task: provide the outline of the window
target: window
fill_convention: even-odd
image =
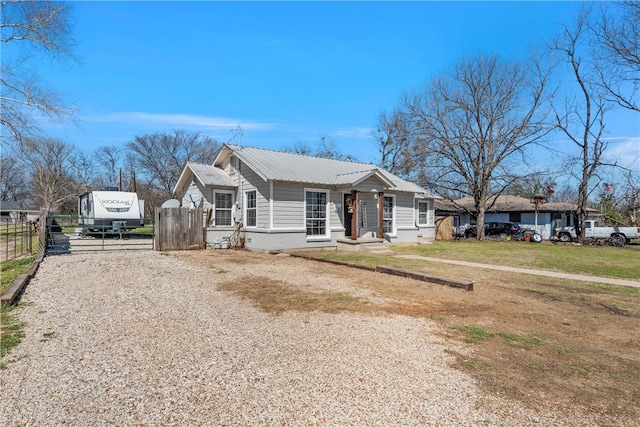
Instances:
[[[215,192],[215,226],[232,226],[232,193],[221,193]]]
[[[394,234],[394,196],[384,196],[383,203],[383,233]]]
[[[433,218],[432,201],[418,201],[418,225],[422,226],[426,226],[433,225]]]
[[[509,222],[516,223],[520,223],[521,221],[521,213],[517,212],[513,212],[509,213]]]
[[[245,227],[257,227],[257,193],[255,190],[253,191],[246,192],[246,199],[245,204],[246,208],[245,215]]]
[[[305,212],[306,232],[307,236],[328,236],[328,193],[323,191],[305,191]]]

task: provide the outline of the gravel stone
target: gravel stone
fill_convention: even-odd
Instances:
[[[212,256],[212,267],[195,266],[174,256],[150,251],[128,251],[48,256],[22,298],[28,305],[18,312],[25,325],[26,338],[4,361],[9,368],[0,372],[1,402],[0,425],[58,425],[81,426],[125,425],[306,426],[322,425],[343,426],[382,425],[425,426],[502,425],[572,425],[590,423],[583,419],[566,420],[557,414],[536,414],[506,399],[481,395],[472,378],[450,367],[454,360],[446,349],[470,352],[462,344],[446,341],[437,334],[439,326],[424,319],[396,316],[288,312],[277,316],[262,312],[235,296],[218,290],[218,284],[246,275],[296,282],[314,289],[357,292],[357,287],[344,278],[314,276],[308,260],[266,256],[262,265],[229,263]]]

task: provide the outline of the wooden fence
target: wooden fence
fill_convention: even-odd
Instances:
[[[205,245],[203,221],[203,212],[201,209],[193,210],[186,208],[155,208],[155,249],[159,251],[184,250],[191,249],[204,249]]]
[[[444,217],[438,216],[435,221],[436,231],[436,240],[453,240],[453,217],[449,216]]]

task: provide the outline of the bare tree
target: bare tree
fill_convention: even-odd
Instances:
[[[349,154],[343,154],[336,146],[336,142],[323,136],[322,136],[320,142],[316,151],[315,156],[325,158],[337,160],[350,161],[355,161],[356,159],[353,155]]]
[[[292,146],[282,149],[286,152],[303,155],[312,156],[331,159],[349,161],[354,161],[356,160],[354,156],[350,154],[342,154],[336,146],[335,142],[322,136],[320,142],[319,142],[315,151],[313,150],[312,146],[307,143],[299,141]]]
[[[144,175],[145,180],[149,187],[158,191],[164,199],[171,197],[173,189],[186,163],[190,161],[208,164],[212,163],[218,150],[218,142],[208,137],[204,137],[198,133],[190,133],[176,130],[172,134],[164,133],[158,133],[136,136],[132,142],[128,143],[127,147],[133,156],[136,168]]]
[[[29,179],[31,196],[37,207],[52,211],[57,210],[62,204],[78,195],[78,190],[75,180],[69,172],[70,168],[70,161],[74,151],[73,147],[58,139],[42,137],[35,138],[24,138],[20,140],[16,150],[16,159],[19,165],[25,172]]]
[[[588,38],[588,26],[590,15],[590,10],[583,9],[577,17],[574,27],[566,27],[562,33],[552,44],[552,49],[559,52],[569,68],[569,72],[577,89],[576,96],[568,95],[561,106],[554,102],[553,109],[557,128],[578,148],[577,156],[569,159],[569,164],[577,166],[576,177],[578,181],[577,212],[579,225],[578,230],[578,237],[581,242],[584,238],[584,222],[587,217],[587,205],[589,196],[596,187],[590,186],[590,182],[604,164],[603,155],[607,148],[607,141],[603,138],[605,127],[605,115],[608,105],[607,100],[599,92],[594,82],[595,72],[583,58],[583,54]]]
[[[383,113],[379,115],[377,131],[374,136],[375,137],[380,155],[380,167],[393,173],[401,177],[410,179],[411,174],[415,171],[419,163],[411,151],[411,139],[410,128],[407,124],[407,119],[401,110],[397,109],[389,114]]]
[[[310,156],[313,155],[313,151],[310,145],[307,143],[301,141],[297,141],[293,146],[286,147],[283,151],[293,153],[295,154],[306,155]]]
[[[94,168],[93,160],[91,156],[83,152],[74,150],[74,152],[69,156],[68,167],[68,171],[77,185],[76,188],[76,193],[79,194],[92,190],[93,183],[97,177]]]
[[[512,181],[504,191],[509,194],[527,198],[531,197],[533,195],[544,195],[547,197],[551,197],[555,192],[556,181],[553,177],[554,173],[548,169],[544,170],[541,169],[529,174],[521,176],[514,176]],[[550,193],[550,189],[553,189],[554,193]]]
[[[640,214],[640,176],[630,171],[626,171],[623,175],[624,180],[621,187],[621,195],[622,213],[628,218],[631,225],[636,226],[640,225],[639,212]]]
[[[110,185],[115,185],[118,181],[118,167],[119,167],[121,158],[123,157],[124,151],[121,146],[100,146],[94,153],[94,157],[98,165],[101,166],[106,176],[104,180]]]
[[[16,162],[14,156],[3,156],[0,166],[0,200],[17,201],[21,201],[27,199],[29,193],[27,181],[24,172]]]
[[[640,105],[637,98],[640,87],[640,2],[627,0],[623,2],[616,2],[606,10],[613,11],[621,11],[619,15],[609,13],[605,10],[598,23],[593,29],[597,41],[595,53],[599,85],[604,89],[611,100],[624,108],[640,112]]]
[[[429,174],[430,185],[426,185],[446,197],[452,194],[466,194],[473,198],[479,239],[483,238],[485,212],[496,198],[511,182],[514,168],[522,170],[526,163],[525,150],[529,145],[539,143],[550,131],[543,108],[545,102],[549,71],[543,69],[537,61],[530,67],[523,63],[501,61],[497,56],[489,55],[465,59],[455,64],[450,74],[442,75],[431,82],[425,90],[406,95],[403,99],[403,106],[413,138],[412,150],[424,159],[423,169]]]
[[[566,183],[561,185],[555,189],[554,197],[554,201],[575,204],[577,203],[578,197],[577,191],[574,185],[571,185]]]
[[[4,144],[34,135],[37,128],[35,113],[53,119],[70,118],[70,109],[65,106],[59,94],[45,87],[29,66],[35,55],[39,52],[59,60],[72,58],[71,47],[73,43],[69,18],[70,7],[64,3],[30,0],[28,1],[4,1],[0,2],[1,10],[0,37],[3,49],[0,78],[1,91],[0,100],[1,112],[0,116],[1,140]]]

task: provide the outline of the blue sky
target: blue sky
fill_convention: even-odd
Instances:
[[[378,155],[372,135],[379,113],[394,109],[403,91],[419,88],[463,56],[481,52],[496,53],[506,58],[525,58],[529,48],[559,32],[580,6],[579,2],[181,2],[92,2],[73,2],[74,31],[78,64],[43,68],[40,73],[48,84],[60,91],[76,107],[80,126],[49,124],[45,130],[89,152],[102,145],[124,145],[140,134],[181,129],[200,132],[222,142],[238,142],[237,127],[242,126],[241,144],[280,150],[302,142],[313,147],[324,137],[344,154],[353,154],[362,162],[377,162]],[[628,159],[640,155],[640,133],[637,116],[620,111],[608,123],[613,153],[620,149]]]

